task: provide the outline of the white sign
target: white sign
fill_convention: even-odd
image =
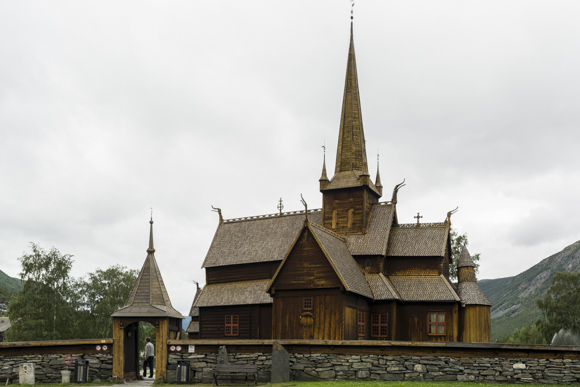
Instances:
[[[188,352],[191,353],[195,353],[195,345],[189,345],[188,348]]]

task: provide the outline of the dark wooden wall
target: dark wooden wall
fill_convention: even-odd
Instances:
[[[216,267],[212,267],[206,268],[206,284],[211,285],[211,284],[235,282],[244,281],[266,279],[272,278],[281,262],[282,261],[275,261],[271,262],[264,262]]]
[[[200,308],[200,339],[250,339],[271,338],[271,326],[260,327],[260,323],[267,319],[266,316],[270,315],[271,322],[271,305],[241,305],[239,306],[207,307]],[[225,336],[225,315],[239,315],[239,336]]]
[[[345,312],[344,295],[336,288],[335,290],[304,291],[297,292],[283,291],[277,291],[273,305],[273,339],[289,339],[340,340],[344,339],[344,328]],[[303,300],[305,296],[312,297],[312,310],[303,310]]]
[[[384,266],[385,258],[382,256],[354,256],[355,259],[361,271],[365,272],[369,274],[378,274],[384,272]],[[367,260],[370,260],[370,267],[366,267]]]
[[[363,233],[367,224],[372,205],[378,203],[378,197],[367,187],[357,187],[353,188],[341,189],[323,191],[323,209],[322,213],[323,219],[323,226],[341,235],[352,234],[359,234]],[[348,213],[350,209],[354,209],[354,221],[350,229],[348,226]],[[337,210],[337,223],[333,229],[333,212]]]
[[[304,229],[296,244],[278,274],[273,284],[274,291],[283,290],[313,289],[322,288],[337,288],[341,287],[341,282],[321,249],[318,245],[312,234],[308,229]]]
[[[457,341],[458,337],[458,303],[406,303],[399,305],[397,313],[397,329],[394,340],[413,341]],[[446,312],[445,329],[445,335],[428,335],[428,312]]]
[[[487,343],[491,342],[491,331],[490,306],[478,305],[467,305],[467,306],[459,308],[459,340],[463,342],[480,343]]]
[[[441,257],[386,257],[384,265],[384,273],[388,275],[438,275],[443,274],[443,263],[444,259]]]

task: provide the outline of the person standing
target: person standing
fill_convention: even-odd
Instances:
[[[154,350],[154,346],[151,342],[151,338],[150,337],[146,337],[145,341],[146,341],[144,357],[143,372],[143,377],[146,377],[147,371],[147,365],[149,365],[150,374],[149,378],[153,378],[153,368]]]

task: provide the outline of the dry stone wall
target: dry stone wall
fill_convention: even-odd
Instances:
[[[0,362],[0,380],[3,382],[8,379],[10,383],[19,383],[19,369],[21,364],[30,363],[34,364],[35,383],[61,383],[62,379],[61,371],[67,369],[71,371],[71,381],[74,380],[75,361],[80,360],[88,360],[89,364],[89,381],[101,380],[102,381],[112,381],[113,356],[109,354],[77,354],[71,353],[73,360],[73,364],[69,366],[64,365],[63,359],[68,354],[49,354],[33,355],[11,356],[3,356]]]
[[[532,383],[549,384],[580,384],[580,359],[560,359],[464,358],[432,356],[348,355],[326,354],[289,354],[290,379],[297,380],[367,380],[390,381],[455,381],[524,384]],[[177,363],[183,360],[190,361],[190,383],[210,383],[218,360],[218,354],[190,354],[171,353],[168,360],[168,382],[175,382]],[[272,355],[267,353],[243,354],[231,354],[227,355],[229,364],[257,364],[259,372],[259,382],[270,382]]]

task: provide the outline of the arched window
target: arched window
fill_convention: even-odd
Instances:
[[[348,212],[348,228],[351,228],[353,226],[354,220],[354,210],[352,207]]]
[[[332,216],[332,228],[335,229],[337,228],[338,219],[338,215],[337,210],[334,210]]]

